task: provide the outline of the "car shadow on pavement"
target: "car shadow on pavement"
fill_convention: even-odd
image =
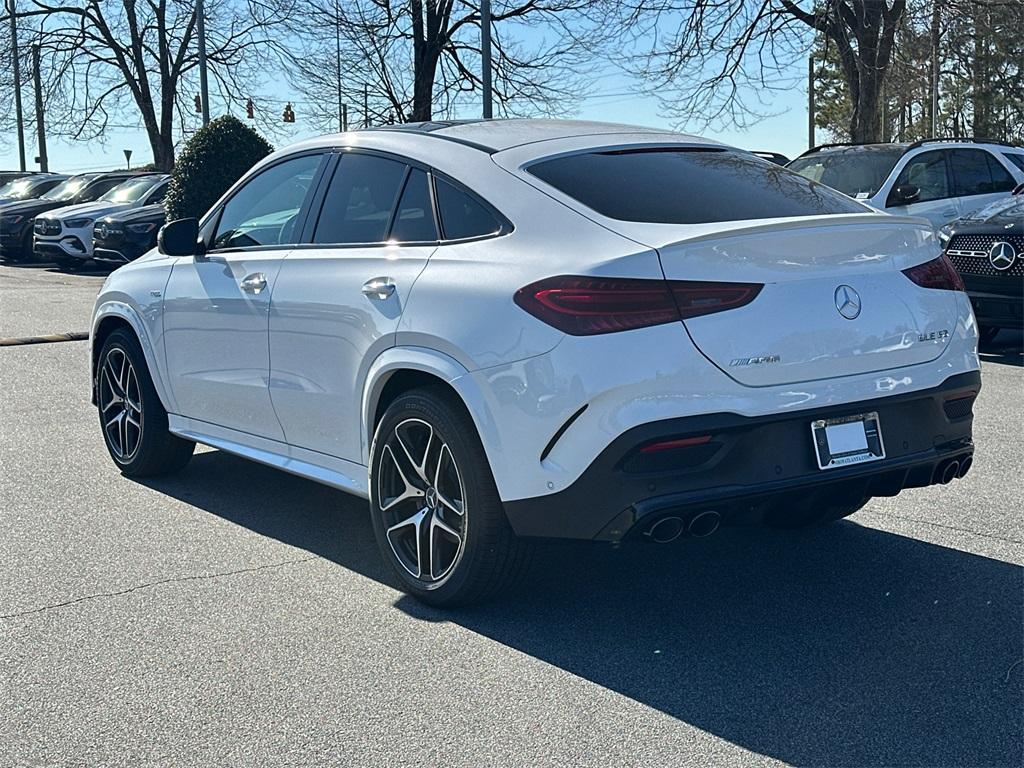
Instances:
[[[445,613],[402,596],[395,606],[419,621],[450,621],[755,752],[800,765],[906,766],[911,765],[1020,765],[1022,761],[1022,593],[1024,568],[847,522],[787,535],[756,529],[726,529],[710,539],[665,546],[637,545],[615,548],[587,543],[543,543],[523,584],[496,601],[473,609]],[[371,578],[395,585],[376,549],[365,503],[343,493],[218,452],[199,453],[182,475],[146,484],[255,532],[312,552]]]
[[[980,359],[985,362],[991,362],[1017,366],[1024,366],[1024,335],[1021,331],[1003,329],[991,344],[983,346],[979,351]]]

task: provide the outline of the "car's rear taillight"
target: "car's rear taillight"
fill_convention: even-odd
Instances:
[[[634,329],[667,323],[742,306],[753,300],[763,286],[759,284],[605,278],[574,276],[559,276],[542,280],[524,287],[515,294],[515,303],[535,317],[570,335],[593,335]]]
[[[926,288],[961,291],[966,290],[962,278],[947,256],[943,254],[937,258],[913,267],[903,270],[904,274],[917,285]]]

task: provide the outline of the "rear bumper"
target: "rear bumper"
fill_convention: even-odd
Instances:
[[[835,506],[872,496],[892,496],[907,488],[931,485],[948,462],[973,454],[971,408],[981,385],[979,371],[958,374],[932,389],[800,412],[751,417],[720,413],[653,422],[630,429],[611,443],[573,484],[558,493],[504,503],[509,520],[518,535],[617,540],[633,535],[662,515],[690,515],[709,508],[718,512],[726,524],[757,523],[783,507],[805,505]],[[877,411],[887,458],[824,472],[818,468],[810,428],[811,420]],[[651,442],[708,435],[709,441],[649,455],[638,450]]]

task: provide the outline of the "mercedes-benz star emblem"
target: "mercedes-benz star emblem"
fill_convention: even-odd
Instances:
[[[988,258],[993,268],[1000,271],[1006,271],[1012,267],[1017,257],[1017,253],[1012,244],[1005,241],[997,241],[991,247],[988,254]]]
[[[839,286],[836,290],[834,295],[836,308],[843,317],[847,319],[852,320],[858,317],[861,311],[861,299],[856,290],[849,286],[844,284]]]

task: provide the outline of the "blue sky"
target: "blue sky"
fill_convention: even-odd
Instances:
[[[772,92],[771,116],[758,120],[748,129],[704,130],[698,125],[689,127],[693,131],[746,149],[775,151],[794,157],[807,148],[806,88],[799,87]],[[669,128],[675,121],[661,114],[657,98],[641,91],[638,83],[626,74],[612,72],[596,80],[590,92],[568,116]],[[151,154],[144,130],[119,127],[109,129],[102,139],[88,142],[65,142],[52,137],[48,139],[50,170],[71,172],[124,166],[123,149],[132,149],[132,165],[151,162]],[[280,124],[278,135],[268,137],[277,148],[320,132],[302,120],[302,103],[296,103],[297,121],[290,125]],[[11,135],[0,142],[0,168],[18,168],[16,137]],[[268,95],[283,102],[295,92],[283,80],[267,89]],[[38,168],[31,162],[36,153],[35,137],[30,135],[26,137],[26,154],[29,168]],[[479,111],[467,108],[458,118],[478,117]],[[131,124],[138,122],[136,117],[126,114],[116,122]],[[213,116],[224,112],[223,106],[213,101]],[[799,82],[801,73],[794,70],[792,80]],[[190,116],[198,126],[198,115]],[[31,94],[26,92],[22,98],[29,99]]]

